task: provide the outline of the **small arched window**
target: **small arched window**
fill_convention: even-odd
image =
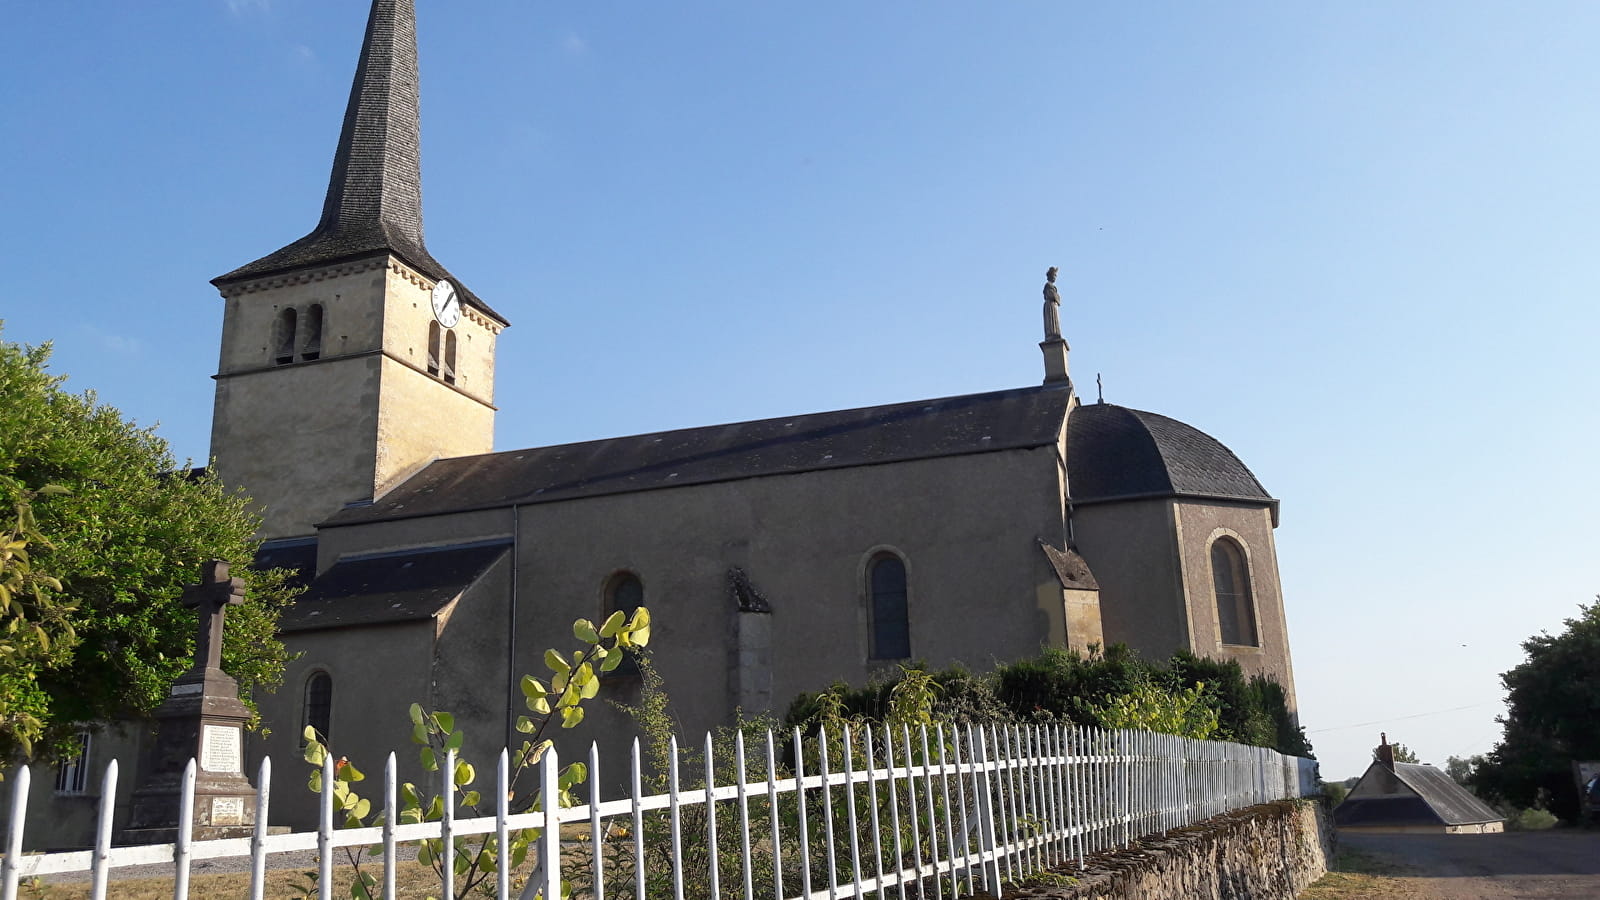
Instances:
[[[442,369],[444,381],[451,384],[456,383],[457,334],[453,329],[445,333],[445,349]]]
[[[907,579],[904,561],[897,555],[888,552],[876,555],[869,564],[867,572],[871,634],[870,657],[874,659],[905,659],[911,656],[907,594]]]
[[[440,372],[441,344],[441,329],[437,320],[429,323],[427,351],[427,373],[432,376],[437,377]]]
[[[297,312],[292,306],[282,310],[277,320],[273,358],[276,365],[293,363],[295,355],[297,320]]]
[[[605,603],[604,618],[608,618],[614,612],[621,611],[631,619],[635,610],[644,605],[644,589],[641,581],[634,573],[624,571],[616,573],[608,580],[605,592]]]
[[[313,728],[319,739],[325,746],[328,742],[331,728],[332,696],[332,677],[325,671],[316,671],[306,682],[304,702],[302,735],[305,727]]]
[[[308,307],[303,328],[304,336],[301,353],[301,359],[307,361],[319,359],[320,355],[324,325],[324,307],[320,304],[313,304]]]
[[[1218,620],[1222,643],[1243,646],[1259,646],[1248,564],[1242,549],[1235,541],[1221,537],[1212,544],[1211,563]]]

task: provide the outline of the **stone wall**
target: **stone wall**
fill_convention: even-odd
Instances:
[[[1333,855],[1334,828],[1323,804],[1314,800],[1273,802],[1220,816],[1140,842],[1136,846],[1085,860],[1088,871],[1070,884],[1025,886],[1006,893],[1006,900],[1145,900],[1289,900],[1324,874]]]

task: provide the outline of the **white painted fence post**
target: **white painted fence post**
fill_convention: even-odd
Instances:
[[[334,760],[331,754],[325,754],[322,766],[321,790],[319,798],[318,836],[317,840],[318,870],[317,893],[319,897],[334,896],[332,881],[333,866],[332,849],[334,787]]]
[[[21,855],[28,797],[31,779],[31,769],[26,766],[19,766],[14,775],[6,848],[3,862],[0,862],[0,896],[5,900],[17,900],[19,876],[17,869],[19,859]]]
[[[999,857],[996,840],[988,748],[984,729],[980,727],[976,731],[976,742],[972,749],[974,760],[978,767],[975,788],[977,799],[985,890],[993,897],[1001,896],[1001,883]]]
[[[251,845],[251,871],[250,900],[264,900],[266,851],[265,841],[269,831],[269,801],[272,769],[270,757],[264,757],[258,769],[255,819]]]
[[[113,759],[107,766],[102,783],[94,852],[91,896],[92,900],[105,900],[108,877],[108,859],[111,842],[119,764]],[[88,762],[83,758],[82,763]]]
[[[184,771],[182,779],[175,851],[175,863],[174,900],[187,900],[191,865],[191,853],[195,785],[197,773],[197,762],[192,757]]]
[[[557,750],[552,745],[540,760],[540,783],[542,794],[544,820],[538,846],[538,856],[542,881],[541,890],[543,900],[561,900],[559,763]]]

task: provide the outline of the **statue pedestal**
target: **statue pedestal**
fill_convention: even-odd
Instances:
[[[167,843],[177,839],[184,770],[191,758],[197,760],[192,836],[196,840],[252,835],[256,817],[256,791],[243,771],[244,730],[251,713],[238,698],[237,682],[217,667],[195,667],[175,681],[167,700],[155,711],[159,733],[142,769],[139,786],[133,794],[129,825],[119,836],[119,844]]]
[[[1044,383],[1048,384],[1068,381],[1068,352],[1069,348],[1065,340],[1056,338],[1039,343],[1044,356],[1045,369],[1046,375]]]

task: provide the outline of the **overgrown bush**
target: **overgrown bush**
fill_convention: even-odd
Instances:
[[[891,698],[910,672],[927,679],[934,689],[930,709],[933,720],[958,724],[974,722],[1027,723],[1061,722],[1110,728],[1135,728],[1269,747],[1290,755],[1311,757],[1312,749],[1288,708],[1285,689],[1267,675],[1246,676],[1237,661],[1219,661],[1180,651],[1164,664],[1146,662],[1131,648],[1119,644],[1085,653],[1049,648],[1035,656],[1000,665],[988,675],[976,675],[959,666],[927,673],[921,665],[904,666],[896,675],[858,687],[837,682],[825,692],[800,694],[789,707],[785,724],[809,729],[822,722],[825,704],[836,704],[841,717],[872,722],[888,721]]]
[[[1527,808],[1516,813],[1507,819],[1507,826],[1510,830],[1527,831],[1547,830],[1555,826],[1559,819],[1548,811],[1538,808]]]

